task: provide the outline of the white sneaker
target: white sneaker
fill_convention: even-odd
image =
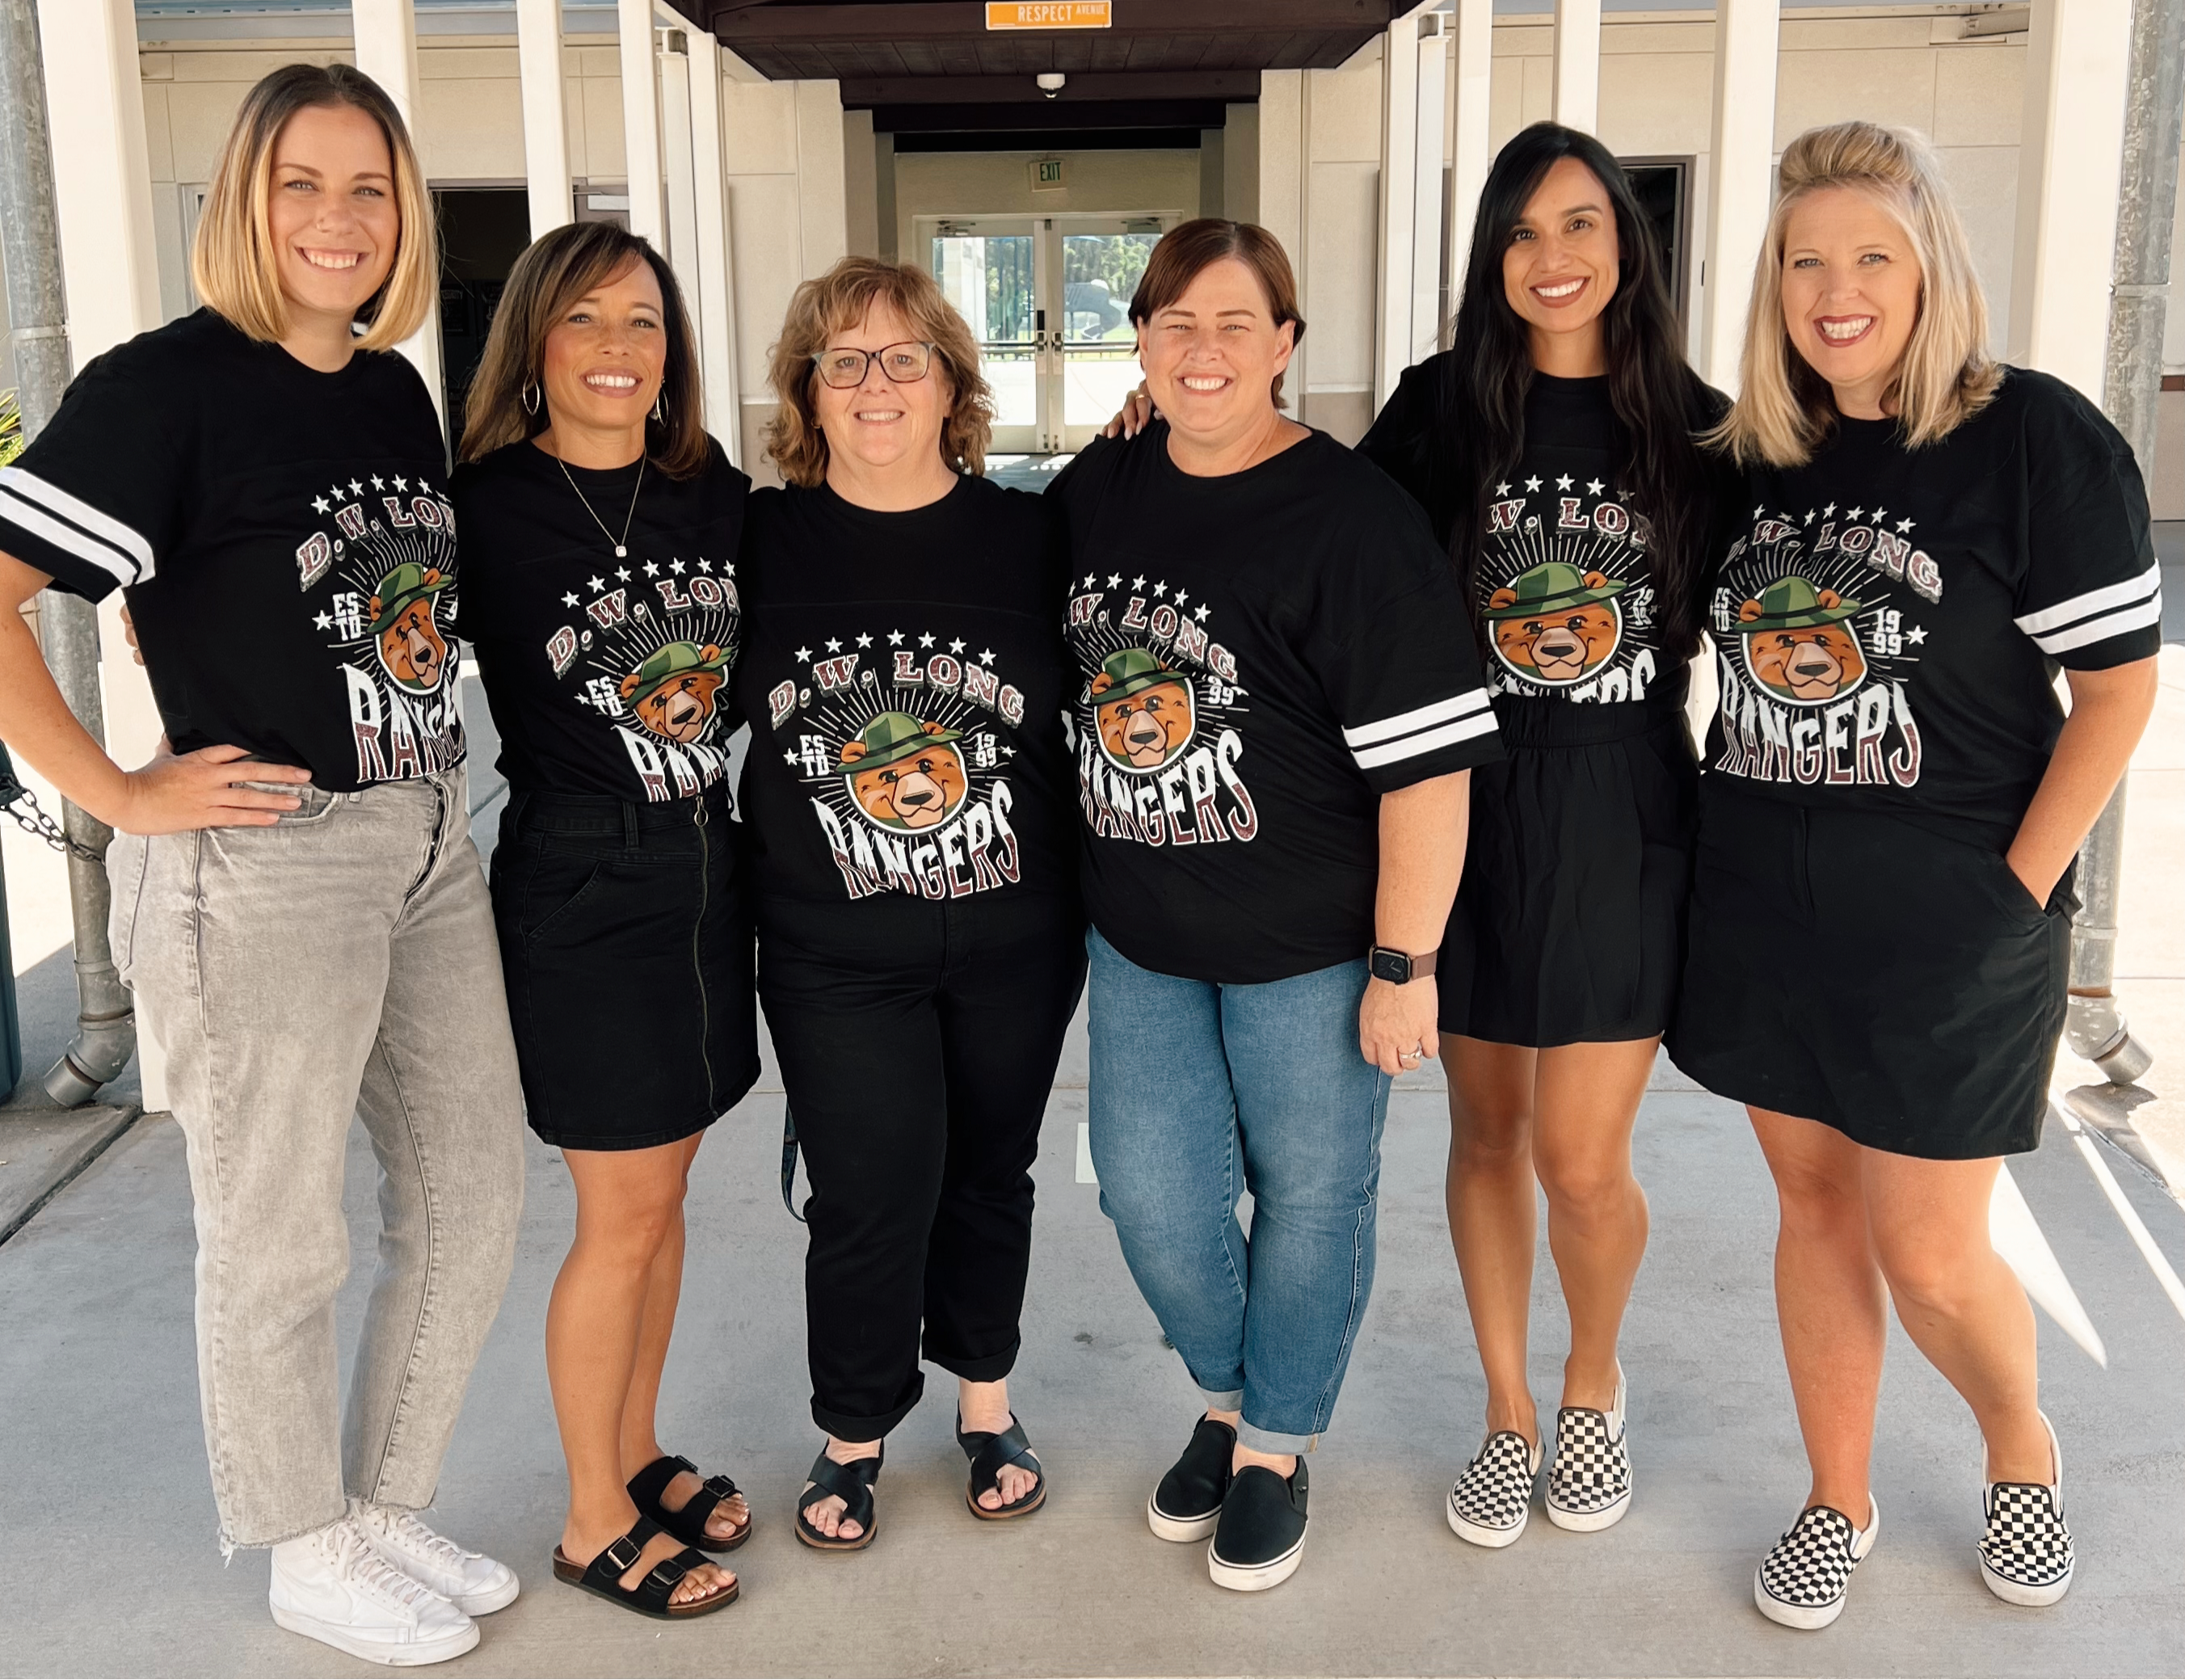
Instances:
[[[417,1666],[447,1660],[474,1649],[480,1633],[471,1618],[425,1585],[394,1567],[369,1543],[360,1527],[346,1516],[331,1526],[272,1547],[269,1605],[277,1625],[364,1660],[394,1666]]]
[[[397,1569],[424,1584],[466,1615],[475,1617],[497,1611],[515,1600],[521,1588],[516,1574],[505,1565],[461,1547],[430,1528],[410,1511],[353,1500],[350,1516],[372,1548]]]

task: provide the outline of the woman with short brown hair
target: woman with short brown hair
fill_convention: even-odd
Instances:
[[[991,415],[975,343],[931,278],[917,269],[852,257],[798,288],[773,355],[772,452],[789,486],[754,493],[740,577],[747,619],[735,695],[754,733],[740,786],[756,862],[760,991],[812,1186],[806,1282],[813,1417],[829,1437],[797,1500],[796,1533],[808,1547],[843,1552],[870,1544],[884,1441],[923,1394],[920,1354],[958,1378],[958,1441],[971,1462],[965,1504],[982,1521],[1025,1517],[1044,1503],[1047,1481],[1008,1400],[1028,1268],[1038,1130],[1083,970],[1069,765],[1064,740],[1063,534],[1046,502],[981,477]]]
[[[477,646],[510,790],[492,862],[492,893],[530,1126],[570,1170],[577,1227],[548,1308],[546,1359],[570,1479],[570,1506],[552,1564],[557,1578],[641,1614],[674,1619],[718,1611],[737,1596],[735,1577],[701,1555],[740,1546],[752,1531],[748,1507],[729,1476],[708,1476],[658,1444],[654,1415],[682,1281],[687,1176],[707,1127],[742,1097],[758,1074],[749,913],[729,812],[727,741],[736,721],[726,689],[741,640],[735,566],[748,482],[703,428],[694,332],[671,269],[645,241],[610,223],[569,224],[541,237],[514,265],[472,388],[455,491],[470,585],[461,628]]]

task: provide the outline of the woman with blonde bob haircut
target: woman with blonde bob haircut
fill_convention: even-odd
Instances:
[[[199,1246],[196,1314],[204,1416],[223,1549],[270,1547],[273,1619],[358,1658],[406,1666],[455,1657],[478,1643],[474,1620],[517,1596],[512,1572],[435,1534],[414,1513],[433,1501],[446,1448],[511,1266],[522,1192],[521,1105],[490,910],[469,827],[458,684],[456,544],[437,414],[414,368],[389,348],[424,319],[437,273],[429,204],[404,124],[381,88],[351,68],[289,64],[249,92],[222,153],[193,260],[204,307],[92,360],[0,488],[0,734],[75,803],[112,826],[113,946],[142,1032],[165,1052],[171,1108],[187,1140]],[[69,714],[15,607],[47,583],[95,599],[123,588],[170,748],[133,772],[118,767]],[[343,1408],[334,1302],[349,1264],[343,1166],[352,1118],[360,1114],[379,1162],[380,1261]]]
[[[1671,1054],[1709,1089],[1745,1102],[1779,1192],[1776,1296],[1787,1364],[1813,1477],[1801,1514],[1756,1570],[1755,1605],[1780,1624],[1815,1629],[1835,1621],[1879,1526],[1868,1475],[1890,1300],[1915,1344],[1970,1405],[1986,1446],[1981,1577],[2006,1603],[2044,1606],[2065,1595],[2075,1569],[2055,1434],[2037,1404],[2035,1330],[2026,1294],[1988,1240],[1988,1211],[2001,1157],[2036,1147],[2065,1002],[2075,853],[2126,766],[2152,709],[2161,603],[2144,490],[2128,445],[2093,406],[2055,378],[1990,360],[1985,304],[1932,151],[1913,133],[1852,122],[1808,131],[1787,148],[1752,304],[1741,397],[1716,435],[1745,465],[1750,519],[1710,590],[1721,690],[1703,781],[1690,953]],[[2072,691],[2067,719],[2053,689],[2060,666]]]
[[[1048,1482],[1008,1398],[1028,1270],[1038,1128],[1084,972],[1072,807],[1075,781],[1063,733],[1065,536],[1046,500],[981,477],[992,413],[970,332],[930,275],[853,256],[797,288],[770,364],[779,410],[768,444],[788,486],[753,493],[738,578],[747,619],[734,695],[753,734],[740,787],[756,867],[759,990],[811,1184],[806,1283],[812,1416],[827,1437],[796,1501],[795,1532],[806,1546],[837,1554],[866,1548],[878,1533],[874,1492],[888,1436],[922,1398],[921,1356],[957,1378],[957,1441],[970,1461],[964,1504],[986,1522],[1027,1517],[1044,1504]]]

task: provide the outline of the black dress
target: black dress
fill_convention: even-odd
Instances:
[[[748,481],[716,446],[696,476],[675,481],[649,464],[609,472],[567,468],[527,440],[459,469],[454,483],[467,585],[457,628],[473,643],[501,740],[500,767],[511,788],[491,867],[491,890],[529,1125],[545,1142],[567,1149],[612,1151],[659,1147],[701,1132],[745,1096],[758,1074],[752,912],[725,773],[735,715],[728,685],[739,650],[741,615],[735,574]],[[618,529],[629,519],[623,544],[605,533],[587,505]]]
[[[2154,656],[2160,648],[2160,589],[2143,487],[2127,445],[2092,404],[2049,376],[2010,369],[1992,402],[1938,442],[1909,450],[1893,421],[1842,419],[1805,466],[1749,475],[1744,535],[1727,552],[1708,596],[1723,695],[1708,740],[1689,963],[1670,1050],[1680,1067],[1719,1095],[1832,1126],[1865,1147],[1924,1158],[1984,1158],[2037,1147],[2065,1012],[2073,898],[2069,869],[2043,903],[2029,893],[2005,857],[2047,767],[2063,721],[2054,684],[2059,667],[2097,671]]]
[[[1466,864],[1438,967],[1441,1030],[1484,1041],[1536,1047],[1651,1038],[1668,1028],[1682,968],[1698,772],[1684,714],[1690,650],[1668,645],[1648,523],[1632,509],[1618,471],[1614,417],[1605,380],[1535,376],[1528,395],[1520,462],[1488,487],[1486,526],[1473,590],[1495,709],[1508,756],[1474,772]],[[1359,449],[1417,496],[1445,544],[1456,520],[1470,516],[1478,485],[1468,464],[1448,458],[1434,440],[1435,386],[1445,361],[1439,356],[1409,371]],[[1722,399],[1696,383],[1694,428],[1710,423]]]

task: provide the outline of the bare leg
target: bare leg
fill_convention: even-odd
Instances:
[[[680,1195],[652,1267],[646,1290],[632,1379],[621,1422],[621,1463],[625,1482],[664,1454],[657,1436],[657,1409],[665,1362],[677,1314],[685,1250],[685,1226]],[[718,1504],[707,1519],[706,1533],[718,1540],[729,1538],[748,1520],[749,1508],[740,1493]],[[678,1474],[662,1493],[662,1504],[669,1510],[679,1511],[701,1488],[701,1477],[685,1471]],[[688,1174],[704,1136],[702,1132],[664,1148],[680,1153],[683,1186],[687,1194]]]
[[[1468,1310],[1488,1386],[1487,1426],[1490,1432],[1512,1429],[1537,1447],[1540,1432],[1527,1371],[1527,1337],[1538,1219],[1533,1154],[1536,1052],[1446,1034],[1442,1039],[1453,1130],[1445,1193],[1450,1224]]]
[[[1918,1348],[1970,1405],[1987,1443],[1990,1479],[2044,1483],[2054,1479],[2051,1443],[2037,1409],[2037,1331],[2026,1293],[1990,1242],[1989,1207],[1998,1164],[1996,1159],[1936,1162],[1863,1149],[1864,1184],[1874,1245],[1901,1321]]]
[[[570,1560],[585,1563],[629,1529],[638,1515],[623,1484],[623,1426],[633,1388],[656,1268],[673,1232],[679,1251],[682,1200],[690,1151],[679,1144],[633,1151],[563,1151],[578,1198],[575,1238],[555,1283],[548,1315],[546,1346],[550,1381],[571,1483],[571,1502],[561,1544]],[[731,1573],[710,1564],[685,1576],[670,1601],[682,1604],[710,1595],[735,1579]],[[681,1543],[664,1533],[651,1540],[621,1584],[633,1588],[659,1561],[681,1549]]]
[[[826,1537],[851,1540],[864,1533],[862,1523],[844,1517],[847,1505],[840,1497],[830,1495],[802,1510],[808,1524]],[[849,1464],[879,1454],[881,1442],[847,1443],[829,1436],[824,1449],[827,1458],[838,1464]],[[808,1491],[814,1485],[808,1481],[803,1487]]]
[[[1565,1370],[1561,1404],[1606,1411],[1612,1404],[1618,1376],[1617,1337],[1648,1236],[1648,1205],[1631,1168],[1631,1136],[1659,1040],[1575,1044],[1538,1052],[1532,1160],[1547,1200],[1549,1239],[1571,1321],[1571,1347]]]
[[[989,1382],[975,1382],[960,1379],[958,1409],[963,1428],[971,1432],[998,1433],[1007,1429],[1013,1420],[1004,1379]],[[998,1510],[1030,1493],[1037,1480],[1033,1472],[1018,1465],[1005,1465],[998,1474],[998,1487],[979,1495],[979,1504],[986,1510]]]
[[[1860,1147],[1830,1126],[1758,1108],[1747,1110],[1777,1186],[1780,1220],[1774,1270],[1779,1321],[1790,1378],[1813,1478],[1807,1504],[1829,1505],[1863,1526],[1870,1514],[1869,1466],[1886,1341],[1886,1314],[1882,1275],[1870,1242]]]

